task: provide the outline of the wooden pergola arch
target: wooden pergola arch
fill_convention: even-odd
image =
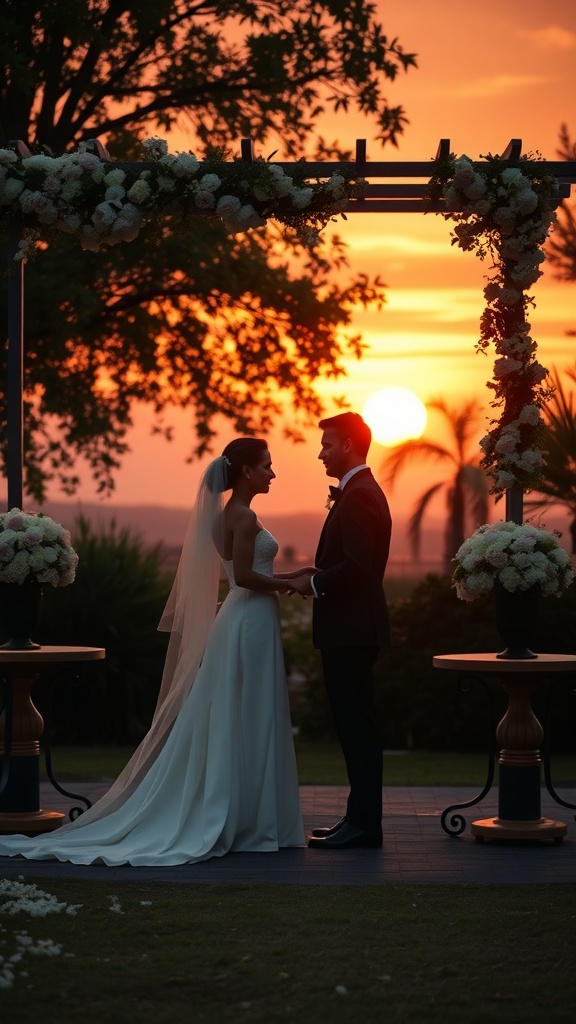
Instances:
[[[444,199],[438,199],[432,205],[428,193],[428,185],[435,162],[449,159],[451,151],[449,139],[441,139],[434,161],[367,161],[367,140],[359,139],[356,143],[354,161],[275,161],[287,173],[296,168],[311,178],[326,178],[337,172],[351,173],[365,181],[362,197],[349,199],[345,213],[445,213]],[[22,508],[24,451],[23,442],[24,294],[24,261],[20,260],[9,275],[8,294],[7,371],[7,464],[8,508]],[[550,204],[553,208],[570,197],[571,185],[576,183],[576,161],[541,161],[542,176],[555,177],[558,187],[557,198]],[[523,516],[523,498],[521,488],[515,487],[506,492],[506,517],[521,524]],[[522,139],[510,140],[501,157],[513,167],[521,167]],[[97,138],[86,143],[86,149],[107,162],[111,159],[108,152]],[[240,149],[240,160],[249,163],[255,159],[253,140],[243,138]],[[18,231],[12,233],[9,243],[8,262],[13,265],[13,258],[18,246],[20,235]],[[8,145],[21,157],[31,156],[30,150],[23,141],[14,141]],[[117,162],[117,166],[137,171],[147,169],[147,162]],[[199,211],[197,216],[209,216],[210,212]],[[475,161],[474,166],[483,167],[483,161]]]
[[[434,163],[449,159],[451,151],[450,139],[441,139],[434,160],[422,161],[368,161],[366,156],[367,146],[366,140],[356,140],[355,160],[347,162],[330,161],[298,163],[277,161],[288,174],[293,167],[305,168],[307,177],[327,177],[344,169],[353,170],[357,176],[367,181],[362,198],[350,199],[345,213],[379,213],[386,212],[409,213],[444,212],[445,206],[443,199],[432,205],[429,198],[427,186]],[[556,161],[541,161],[542,175],[555,177],[558,183],[558,201],[552,205],[558,206],[562,200],[570,197],[571,184],[576,184],[576,162]],[[512,167],[521,165],[522,139],[511,139],[502,155],[502,159],[508,161]],[[241,143],[242,159],[249,162],[254,159],[252,140],[244,139]],[[372,179],[398,179],[425,179],[421,184],[385,182],[372,183]],[[483,161],[475,161],[474,165],[483,166]]]

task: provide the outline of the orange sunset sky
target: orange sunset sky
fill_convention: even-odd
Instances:
[[[371,123],[352,114],[329,118],[319,125],[319,133],[352,149],[356,138],[368,138],[368,159],[433,160],[440,138],[450,138],[452,151],[478,159],[482,154],[502,152],[512,137],[522,138],[524,152],[538,150],[546,159],[555,159],[560,125],[566,123],[572,136],[576,136],[576,5],[573,0],[544,4],[539,0],[486,0],[480,5],[464,5],[456,0],[405,0],[395,3],[380,1],[381,16],[388,36],[398,36],[406,51],[418,54],[418,67],[388,85],[388,101],[403,104],[410,121],[397,151],[374,143]],[[388,303],[380,313],[359,311],[353,320],[371,349],[361,361],[348,363],[348,378],[333,385],[319,384],[329,414],[335,410],[330,396],[343,392],[358,412],[372,392],[389,385],[413,390],[424,402],[438,396],[455,403],[474,395],[487,403],[492,360],[475,354],[485,268],[475,257],[450,246],[449,226],[441,217],[393,214],[351,216],[334,227],[349,245],[352,271],[379,273],[387,285]],[[151,416],[138,408],[129,441],[132,451],[125,459],[109,504],[190,506],[200,473],[209,460],[188,465],[184,460],[190,447],[192,415],[175,411],[176,439],[171,443],[149,435]],[[323,510],[327,482],[318,459],[318,432],[312,430],[306,444],[295,446],[283,440],[280,431],[269,437],[277,478],[268,497],[258,498],[260,515]],[[538,306],[530,318],[542,361],[548,368],[575,365],[576,340],[564,334],[576,321],[576,287],[555,282],[548,271],[532,290]],[[435,468],[421,469],[404,477],[389,495],[394,516],[403,517]],[[87,471],[77,498],[88,503],[97,497]],[[194,147],[183,132],[168,139],[172,150]],[[376,472],[386,450],[374,443],[368,460]],[[216,443],[216,454],[233,434],[225,423]],[[54,489],[49,498],[59,501],[63,496]]]

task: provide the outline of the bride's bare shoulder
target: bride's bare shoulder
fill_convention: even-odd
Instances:
[[[225,528],[233,532],[240,530],[243,531],[257,532],[260,528],[256,513],[247,506],[239,502],[232,501],[229,501],[224,510],[224,518]]]

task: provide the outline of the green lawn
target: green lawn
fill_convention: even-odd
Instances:
[[[483,783],[486,775],[486,756],[481,754],[465,754],[449,752],[430,752],[415,751],[407,753],[384,754],[384,779],[386,785],[478,785]],[[114,779],[129,758],[132,749],[128,747],[64,747],[55,748],[53,755],[53,768],[56,778]],[[300,784],[305,785],[347,785],[347,780],[342,755],[336,742],[329,740],[304,740],[297,737],[296,746]],[[576,757],[557,757],[553,763],[553,779],[559,784],[574,784],[576,780]]]
[[[0,916],[4,955],[7,959],[17,950],[19,932],[35,947],[12,965],[13,985],[1,991],[2,1020],[19,1024],[86,1024],[126,1020],[133,1024],[227,1024],[293,1021],[303,1024],[332,1020],[347,1024],[392,1022],[396,1024],[512,1024],[569,1022],[573,1017],[575,888],[564,885],[389,885],[367,888],[222,884],[217,886],[85,880],[39,881],[40,889],[69,904],[81,904],[77,913],[35,918],[24,912]],[[61,948],[54,956],[40,955],[40,940],[50,940]]]

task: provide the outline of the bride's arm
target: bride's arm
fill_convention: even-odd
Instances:
[[[274,578],[278,580],[289,580],[298,578],[300,576],[314,574],[319,570],[314,566],[303,566],[298,569],[288,572],[275,573]]]

